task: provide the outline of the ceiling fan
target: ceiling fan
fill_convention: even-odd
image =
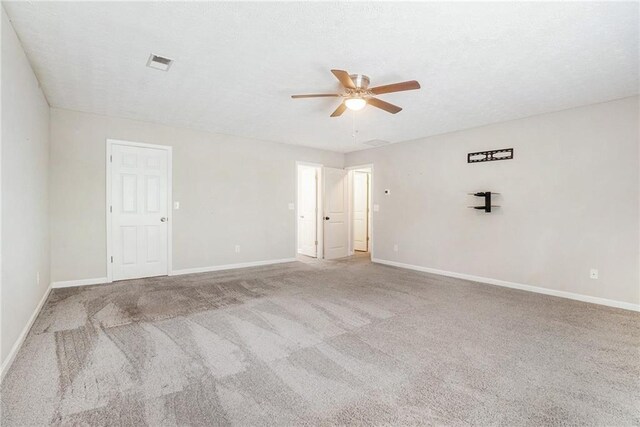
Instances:
[[[341,83],[344,88],[344,92],[335,94],[318,94],[292,95],[293,99],[302,98],[329,97],[342,97],[345,99],[331,115],[331,117],[338,117],[348,108],[355,111],[360,110],[368,104],[386,111],[393,114],[400,112],[402,108],[376,98],[375,95],[403,91],[419,89],[421,84],[414,80],[369,88],[370,80],[368,76],[359,74],[349,74],[346,70],[330,70]]]

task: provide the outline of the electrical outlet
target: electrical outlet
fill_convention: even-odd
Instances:
[[[393,248],[394,252],[398,252],[398,244],[394,244]]]
[[[291,210],[295,210],[295,206],[294,203],[288,203],[288,209]]]
[[[240,245],[235,245],[235,251],[236,253],[240,253]]]
[[[598,279],[598,270],[592,268],[590,271],[590,278],[593,279]]]

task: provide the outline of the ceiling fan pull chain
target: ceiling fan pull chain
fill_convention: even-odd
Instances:
[[[354,141],[357,145],[357,135],[358,131],[356,129],[356,112],[354,111],[352,111],[352,136],[354,140]]]

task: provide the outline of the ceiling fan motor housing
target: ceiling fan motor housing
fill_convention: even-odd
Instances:
[[[370,79],[368,76],[360,74],[353,74],[349,76],[352,80],[357,89],[367,89],[370,83]]]

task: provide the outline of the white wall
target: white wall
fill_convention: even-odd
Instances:
[[[346,166],[374,163],[374,187],[373,204],[380,204],[380,211],[373,214],[373,245],[375,258],[580,294],[634,304],[640,304],[639,117],[638,96],[624,99],[558,112],[348,154],[345,160]],[[488,163],[466,164],[467,152],[509,147],[515,148],[515,159]],[[502,206],[489,215],[466,207],[480,202],[465,193],[488,189],[502,194],[494,202]],[[599,280],[589,279],[591,267],[599,269]],[[391,189],[391,195],[383,195],[384,189]],[[394,243],[398,243],[398,252],[393,251]]]
[[[1,89],[2,93],[1,202],[2,206],[1,273],[1,356],[4,368],[11,350],[17,342],[47,290],[49,282],[48,178],[49,164],[49,107],[24,52],[3,8],[2,13],[2,40],[1,44],[2,74]],[[40,283],[35,279],[40,272]]]
[[[294,257],[296,253],[296,225],[295,210],[288,210],[288,204],[296,201],[296,161],[322,163],[328,166],[342,167],[344,156],[338,153],[170,127],[161,125],[51,108],[51,198],[51,248],[52,282],[106,277],[105,180],[105,140],[109,138],[173,146],[173,199],[180,202],[180,209],[172,211],[173,231],[173,269],[178,270]],[[235,244],[241,245],[241,253],[235,253]]]

